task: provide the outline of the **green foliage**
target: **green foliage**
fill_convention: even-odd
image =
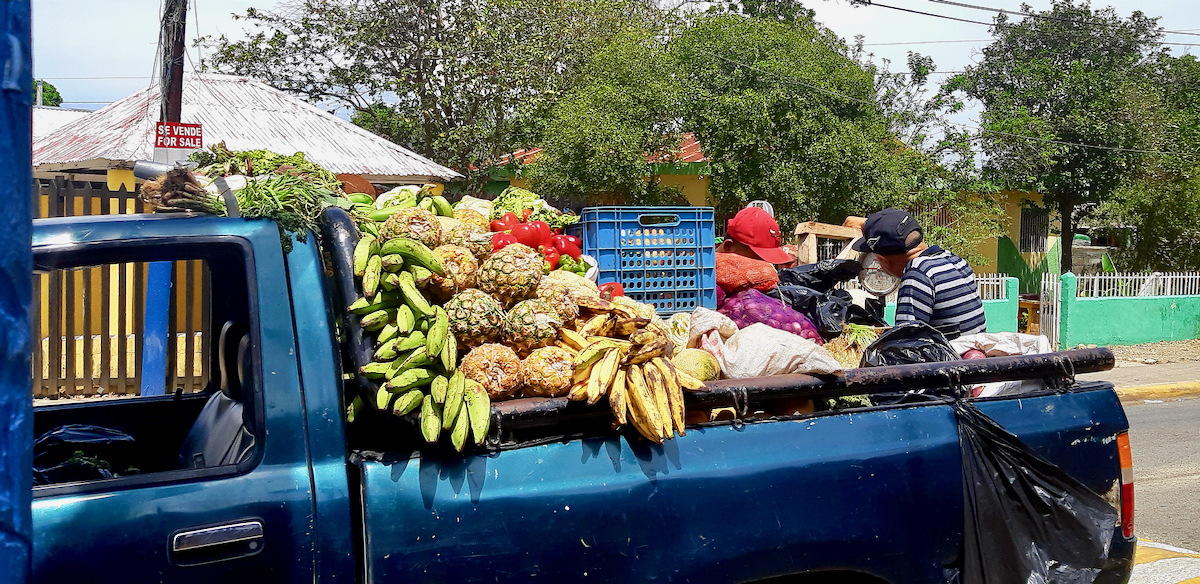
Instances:
[[[706,154],[713,160],[711,188],[721,213],[730,214],[756,198],[770,201],[784,230],[802,220],[819,219],[841,222],[847,214],[865,214],[889,206],[907,206],[910,186],[901,171],[914,166],[921,155],[908,151],[889,130],[889,120],[875,103],[874,77],[850,56],[850,50],[835,34],[808,18],[789,23],[719,15],[696,19],[673,43],[674,56],[686,72],[681,111],[685,128],[695,132]]]
[[[806,11],[794,12],[790,16],[746,17],[746,7],[724,6],[693,17],[689,22],[632,30],[616,37],[581,70],[578,84],[552,109],[539,161],[524,171],[536,191],[554,196],[585,194],[598,201],[658,204],[685,202],[680,192],[662,189],[646,160],[647,154],[670,158],[682,132],[695,132],[711,162],[710,194],[720,214],[730,216],[753,199],[770,201],[785,232],[801,220],[817,219],[839,223],[849,214],[865,215],[888,206],[921,209],[930,239],[975,260],[975,242],[997,236],[999,208],[991,194],[997,190],[969,173],[973,160],[965,136],[939,126],[940,112],[961,105],[944,96],[926,97],[923,85],[933,62],[915,54],[908,63],[918,75],[893,75],[813,21]],[[931,220],[940,208],[955,220],[939,226]],[[936,141],[925,137],[941,129],[943,136]]]
[[[634,204],[651,204],[661,196],[656,179],[647,180],[647,153],[666,154],[679,144],[679,135],[673,131],[680,89],[665,47],[657,31],[650,29],[632,29],[614,38],[608,46],[597,52],[581,72],[578,83],[553,109],[541,141],[544,150],[538,161],[527,172],[532,187],[538,192],[554,197],[562,197],[586,192],[597,200],[616,200]]]
[[[1200,241],[1200,94],[1195,89],[1200,83],[1200,60],[1191,55],[1176,57],[1162,54],[1154,65],[1152,80],[1161,93],[1163,139],[1158,146],[1164,151],[1182,153],[1150,157],[1139,173],[1131,175],[1093,215],[1096,221],[1110,226],[1110,230],[1127,244],[1115,253],[1115,260],[1122,270],[1146,270],[1175,271],[1200,269],[1200,247],[1180,243]]]
[[[33,97],[35,105],[37,102],[37,87],[38,83],[42,83],[42,105],[52,107],[60,107],[63,101],[62,97],[54,85],[46,81],[38,80],[34,83]]]
[[[519,147],[531,145],[547,114],[581,63],[630,21],[645,17],[650,8],[636,0],[298,0],[272,11],[250,9],[241,17],[256,28],[247,39],[235,41],[224,36],[201,39],[214,53],[205,64],[222,71],[256,77],[278,88],[304,95],[313,101],[351,109],[355,123],[467,175],[477,188],[487,181],[485,166]]]
[[[1093,10],[1086,0],[1053,0],[1051,9],[1042,13],[1055,19],[1027,18],[1013,23],[1001,14],[992,30],[995,40],[983,50],[982,60],[951,80],[942,88],[945,96],[959,91],[983,104],[981,140],[988,174],[1009,187],[1040,190],[1048,204],[1058,212],[1064,233],[1072,233],[1076,220],[1081,219],[1093,205],[1110,200],[1124,181],[1146,163],[1146,155],[1127,150],[1150,150],[1160,143],[1162,130],[1156,91],[1148,80],[1161,35],[1156,20],[1136,11],[1127,20],[1110,8]],[[1072,245],[1063,245],[1061,267],[1070,270]],[[1076,143],[1103,146],[1109,149],[1076,147],[1054,142]]]

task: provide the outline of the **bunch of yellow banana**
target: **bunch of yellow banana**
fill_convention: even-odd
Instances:
[[[574,353],[574,377],[567,399],[594,405],[605,396],[618,425],[631,424],[645,437],[658,443],[675,435],[683,436],[685,410],[683,389],[703,389],[703,383],[676,369],[666,357],[668,344],[663,331],[653,327],[636,328],[627,340],[601,336],[587,336],[565,328],[560,331],[562,346]],[[613,313],[594,316],[593,320],[603,318],[612,323]],[[587,332],[604,332],[605,328],[592,330],[585,325]]]

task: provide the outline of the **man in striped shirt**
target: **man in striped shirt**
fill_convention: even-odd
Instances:
[[[896,322],[919,321],[944,329],[951,324],[961,334],[981,333],[986,331],[984,310],[972,269],[962,258],[935,245],[931,247],[924,242],[923,231],[911,215],[901,210],[889,208],[871,215],[864,224],[862,237],[852,247],[857,251],[875,253],[884,270],[902,279],[897,294]]]

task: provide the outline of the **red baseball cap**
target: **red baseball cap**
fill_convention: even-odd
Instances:
[[[783,264],[793,262],[794,258],[781,248],[782,244],[781,234],[778,224],[771,215],[761,208],[749,207],[740,211],[731,219],[727,223],[727,236],[731,239],[748,246],[763,260],[773,264]]]

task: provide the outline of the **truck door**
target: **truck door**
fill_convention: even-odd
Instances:
[[[36,582],[269,582],[313,579],[313,490],[306,452],[295,345],[284,260],[274,224],[212,217],[144,217],[35,221],[35,322],[34,390],[35,458],[33,572]]]

